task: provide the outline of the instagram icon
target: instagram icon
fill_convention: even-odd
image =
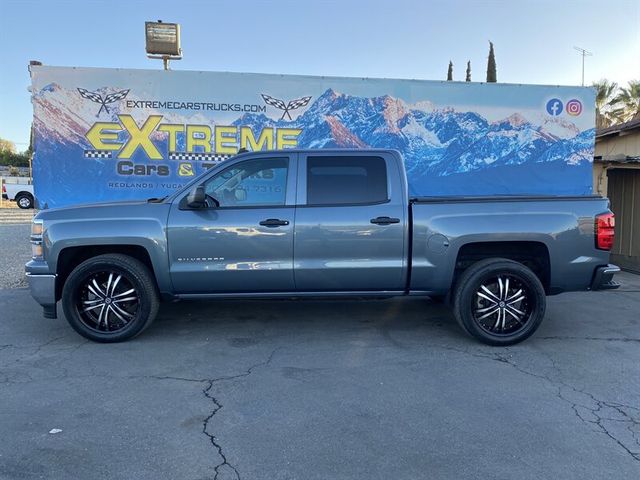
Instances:
[[[582,104],[579,100],[575,99],[574,99],[567,101],[565,105],[565,110],[567,114],[573,116],[577,116],[581,114],[582,110]]]

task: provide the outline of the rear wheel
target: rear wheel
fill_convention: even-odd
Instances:
[[[120,342],[134,337],[143,331],[155,318],[159,305],[157,290],[152,276],[148,268],[141,262],[129,256],[118,254],[105,254],[86,260],[72,271],[65,283],[62,295],[62,305],[68,322],[80,335],[97,342]]]
[[[471,335],[488,345],[510,345],[523,341],[535,332],[544,318],[546,303],[545,291],[538,277],[527,267],[517,262],[505,259],[495,258],[480,261],[472,265],[463,273],[456,287],[454,295],[454,313],[461,326]]]
[[[32,195],[28,193],[19,193],[16,197],[16,202],[19,208],[24,209],[30,209],[34,207],[34,200]]]

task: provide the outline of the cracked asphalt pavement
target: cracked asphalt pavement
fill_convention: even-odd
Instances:
[[[31,259],[31,246],[29,242],[31,223],[15,224],[3,224],[3,213],[0,209],[0,289],[7,288],[24,287],[26,284],[24,273],[24,265]]]
[[[87,342],[72,331],[63,318],[46,320],[25,289],[0,289],[0,478],[5,479],[333,479],[568,479],[640,479],[640,276],[622,273],[623,288],[619,291],[566,294],[549,298],[548,314],[538,333],[522,344],[507,348],[485,347],[464,336],[446,308],[417,298],[368,301],[231,301],[164,304],[154,325],[134,341],[106,346]]]

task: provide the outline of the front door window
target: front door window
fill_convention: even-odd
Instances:
[[[221,207],[268,206],[285,206],[288,163],[288,158],[260,158],[262,159],[249,160],[236,164],[222,171],[205,183],[205,193],[218,201]]]

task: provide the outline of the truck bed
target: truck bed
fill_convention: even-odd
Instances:
[[[512,258],[521,258],[526,262],[528,257],[547,279],[545,286],[549,295],[573,290],[588,290],[596,267],[608,264],[608,252],[596,249],[594,241],[594,217],[608,210],[608,199],[598,196],[535,196],[433,197],[416,197],[409,200],[412,222],[411,233],[412,245],[410,290],[443,293],[449,289],[456,270],[464,268],[465,264],[493,252],[508,252]]]

